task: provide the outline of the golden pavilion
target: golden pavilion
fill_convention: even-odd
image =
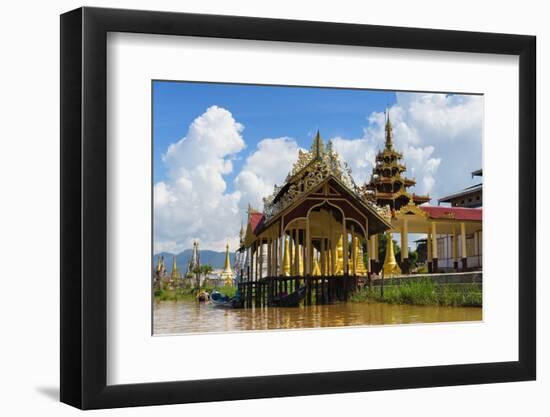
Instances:
[[[309,151],[299,151],[298,159],[282,186],[274,186],[274,192],[264,199],[264,209],[262,213],[249,207],[247,227],[242,242],[241,252],[246,259],[246,270],[241,271],[246,280],[255,280],[270,276],[315,276],[366,275],[370,266],[363,261],[370,238],[391,228],[391,214],[389,210],[378,205],[355,184],[349,169],[340,159],[330,141],[326,147],[318,131]]]

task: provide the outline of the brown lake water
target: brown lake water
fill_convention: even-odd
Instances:
[[[422,323],[477,321],[482,320],[482,308],[472,307],[450,307],[428,306],[396,305],[381,303],[342,303],[284,308],[275,307],[243,309],[228,309],[214,306],[208,302],[200,303],[193,301],[163,301],[155,303],[153,312],[154,334],[202,333],[231,331],[289,329],[352,326]]]

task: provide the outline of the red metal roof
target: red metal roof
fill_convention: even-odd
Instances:
[[[257,212],[252,212],[254,213],[250,213],[250,218],[249,223],[250,221],[251,228],[255,235],[257,232],[263,224],[265,219],[263,213]]]
[[[482,221],[482,214],[483,210],[480,208],[450,207],[431,206],[418,206],[428,214],[430,218],[437,219],[449,219],[477,221]]]

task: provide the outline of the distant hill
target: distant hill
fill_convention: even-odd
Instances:
[[[225,259],[225,252],[219,252],[208,250],[200,250],[200,259],[201,265],[210,264],[215,269],[220,269],[224,267]],[[192,254],[192,249],[187,249],[176,255],[176,260],[178,268],[184,274],[187,270],[187,266]],[[153,266],[156,267],[158,256],[164,256],[165,263],[168,273],[171,272],[174,253],[162,252],[154,255],[154,261]],[[233,266],[235,258],[235,253],[230,252],[231,265]]]

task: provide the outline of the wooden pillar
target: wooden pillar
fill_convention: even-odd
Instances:
[[[380,235],[376,234],[372,236],[373,240],[372,242],[373,244],[372,253],[373,251],[373,268],[374,272],[378,273],[379,272],[381,268],[379,264],[379,236]]]
[[[251,272],[250,281],[253,281],[255,277],[255,270],[256,266],[255,257],[256,257],[255,250],[255,242],[254,242],[251,248],[251,253],[250,262]]]
[[[307,257],[306,242],[306,233],[305,228],[302,232],[302,255],[301,253],[303,265],[302,268],[302,276],[306,276],[306,261]]]
[[[409,253],[408,246],[408,221],[405,217],[403,220],[403,225],[401,231],[401,259],[403,268],[403,272],[407,274],[410,273]]]
[[[276,276],[277,274],[277,264],[278,266],[277,259],[277,241],[276,237],[272,237],[272,275],[270,276]]]
[[[276,274],[276,254],[275,245],[276,241],[274,237],[270,237],[271,246],[270,244],[271,249],[270,254],[271,252],[271,267],[270,276],[275,276]]]
[[[304,256],[305,268],[304,275],[307,276],[311,275],[312,265],[311,247],[310,232],[310,228],[309,215],[306,219],[305,243],[305,258]]]
[[[462,265],[462,269],[465,271],[467,268],[467,251],[466,240],[465,223],[461,221],[460,225],[461,233],[461,249]]]
[[[267,268],[266,277],[272,276],[272,241],[271,237],[267,237]]]
[[[372,258],[371,257],[371,251],[372,245],[371,238],[370,238],[367,233],[367,240],[366,238],[367,246],[367,271],[369,274],[373,271],[372,270],[370,262]]]
[[[260,241],[258,241],[256,249],[256,272],[255,281],[257,281],[259,279],[260,275],[260,265],[261,261],[260,256],[260,248],[261,244]],[[252,291],[253,287],[253,285],[251,288]]]
[[[279,276],[284,276],[284,250],[285,250],[288,243],[287,237],[286,234],[282,234],[280,240],[279,264],[280,265]]]
[[[256,242],[254,242],[251,252],[251,268],[252,272],[251,277],[251,281],[254,281],[256,277],[256,270],[257,266],[256,257],[257,259],[256,252]]]
[[[478,247],[479,243],[478,236],[478,231],[474,232],[474,254],[476,262],[479,260],[479,256],[478,258],[479,253],[479,249]],[[480,265],[473,265],[477,267]]]
[[[426,245],[427,251],[428,271],[429,273],[433,272],[432,255],[432,241],[431,234],[429,231],[427,234]]]
[[[453,226],[452,245],[452,251],[453,265],[453,269],[458,272],[458,237],[456,231],[456,230]]]
[[[253,269],[254,265],[253,260],[253,246],[251,245],[248,249],[248,276],[247,278],[248,282],[252,281],[253,277],[254,270]]]
[[[431,225],[432,243],[432,268],[434,273],[438,272],[438,243],[437,238],[436,223],[432,221]]]
[[[260,243],[260,279],[262,279],[264,274],[264,247],[265,245],[263,237]]]
[[[277,274],[278,262],[277,253],[278,247],[277,249],[278,242],[278,238],[273,236],[272,241],[272,264],[273,262],[272,276],[276,276]]]
[[[343,225],[342,224],[343,232],[342,238],[343,242],[343,272],[345,276],[349,273],[348,266],[348,239],[346,225],[345,219],[346,218],[342,219]]]
[[[357,245],[357,243],[355,240],[355,227],[352,223],[351,228],[351,275],[355,276],[357,273],[357,259],[355,259],[355,245]]]
[[[320,248],[321,268],[321,274],[322,276],[326,275],[326,269],[325,271],[326,264],[326,260],[325,243],[325,239],[323,236],[321,239]]]
[[[285,245],[289,244],[288,245],[289,256],[290,266],[290,276],[292,276],[294,272],[293,251],[293,242],[292,229],[290,229],[289,232],[289,238],[285,240]]]
[[[295,228],[297,229],[294,229],[294,246],[294,276],[298,276],[300,272],[299,269],[300,254],[299,235],[299,229]]]
[[[369,238],[368,243],[369,247],[368,248],[369,268],[369,272],[373,273],[375,272],[375,268],[374,261],[375,263],[374,254],[374,240],[376,235],[372,234]]]

